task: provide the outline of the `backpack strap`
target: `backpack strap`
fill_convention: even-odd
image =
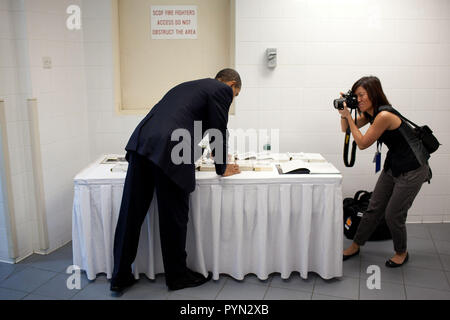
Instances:
[[[412,150],[416,158],[420,165],[426,164],[430,156],[428,152],[425,148],[422,142],[416,135],[414,132],[414,128],[418,128],[420,127],[408,119],[404,117],[396,110],[392,106],[386,105],[378,107],[378,111],[387,111],[399,116],[401,120],[407,124],[405,127],[401,125],[399,130]]]
[[[359,201],[359,199],[361,196],[362,195],[369,194],[370,192],[364,190],[360,190],[355,194],[354,199],[355,201]]]
[[[378,111],[387,111],[393,113],[401,118],[401,119],[410,124],[415,128],[419,128],[419,126],[410,120],[405,117],[396,110],[391,106],[387,105],[386,105],[378,108]]]

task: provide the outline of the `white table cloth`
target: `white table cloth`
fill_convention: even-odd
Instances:
[[[279,175],[275,168],[273,172],[246,172],[230,177],[221,177],[212,172],[196,172],[196,188],[190,197],[190,208],[186,249],[188,255],[187,266],[205,275],[211,270],[216,281],[220,274],[226,274],[240,280],[247,274],[252,273],[262,280],[267,279],[270,273],[279,272],[282,278],[288,278],[293,271],[298,271],[305,280],[311,271],[326,279],[342,276],[343,225],[341,174],[309,174]],[[72,236],[74,264],[86,271],[88,279],[93,280],[98,273],[105,273],[111,279],[113,268],[113,249],[115,228],[118,218],[126,172],[111,172],[112,164],[101,164],[97,161],[76,176],[74,180],[74,194]],[[137,256],[133,266],[133,271],[136,278],[143,273],[150,279],[154,279],[156,274],[164,272],[159,237],[158,212],[155,195],[146,218],[142,226]]]

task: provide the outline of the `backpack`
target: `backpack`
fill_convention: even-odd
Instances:
[[[354,237],[362,217],[367,209],[369,204],[372,193],[364,190],[359,190],[353,198],[345,198],[343,201],[344,234],[348,239],[353,239]],[[392,239],[389,229],[383,215],[383,217],[379,224],[368,240],[371,241],[376,241]]]

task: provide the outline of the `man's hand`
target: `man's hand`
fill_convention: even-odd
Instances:
[[[239,165],[235,164],[227,164],[227,165],[226,169],[223,175],[225,177],[230,176],[241,173],[240,172]]]

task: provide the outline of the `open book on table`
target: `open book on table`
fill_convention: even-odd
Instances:
[[[275,153],[263,152],[259,153],[253,152],[247,152],[245,153],[236,153],[235,155],[235,159],[238,160],[255,160],[260,161],[269,160],[277,162],[286,162],[290,160],[290,156],[286,153]]]
[[[326,160],[321,154],[317,153],[305,153],[302,152],[298,153],[289,153],[291,160],[302,160],[308,162],[327,162]]]
[[[293,160],[288,162],[280,163],[277,167],[280,174],[340,174],[339,170],[334,167],[331,163],[327,162],[309,162],[302,160]]]

